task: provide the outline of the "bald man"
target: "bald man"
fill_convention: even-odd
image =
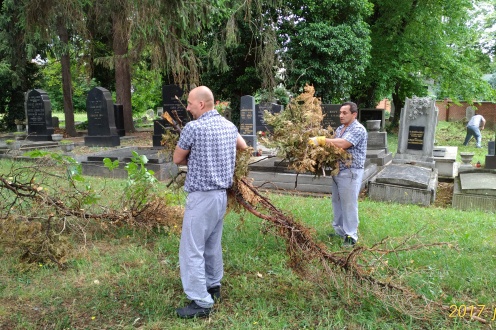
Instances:
[[[237,149],[242,150],[248,146],[237,130],[236,126],[219,114],[214,108],[214,99],[213,94],[207,86],[201,86],[189,91],[187,109],[194,119],[183,128],[173,156],[174,164],[188,166],[184,190],[188,193],[183,221],[179,252],[180,271],[183,288],[187,297],[191,302],[184,307],[176,310],[179,317],[183,318],[206,317],[210,314],[215,301],[220,301],[220,288],[223,275],[223,265],[221,241],[224,217],[227,205],[227,198],[226,189],[232,186]]]

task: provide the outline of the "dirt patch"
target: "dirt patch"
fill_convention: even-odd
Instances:
[[[438,185],[436,195],[436,199],[432,206],[436,207],[447,208],[451,207],[453,194],[454,185],[453,183],[445,182],[439,182]]]

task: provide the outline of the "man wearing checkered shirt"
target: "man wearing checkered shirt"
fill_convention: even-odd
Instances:
[[[226,190],[232,185],[237,149],[242,150],[248,147],[238,132],[236,126],[220,115],[214,108],[214,98],[210,89],[204,85],[189,91],[187,109],[195,120],[188,123],[182,131],[173,156],[173,162],[178,165],[188,165],[184,190],[188,193],[183,221],[179,252],[180,272],[184,291],[191,302],[187,306],[175,310],[180,318],[205,317],[209,315],[215,300],[220,300],[220,282],[223,276],[223,266],[221,240],[223,221],[227,205],[227,199]]]
[[[358,226],[359,222],[358,213],[358,199],[363,175],[366,156],[367,144],[367,133],[365,127],[359,123],[356,119],[358,112],[357,105],[352,102],[344,102],[340,109],[340,119],[341,125],[336,129],[335,138],[315,137],[311,138],[309,143],[315,145],[332,144],[345,150],[352,155],[352,163],[350,167],[346,166],[343,162],[340,162],[340,170],[338,174],[332,177],[331,187],[333,211],[334,215],[333,222],[334,233],[329,236],[339,236],[343,241],[344,246],[353,247],[358,240]]]

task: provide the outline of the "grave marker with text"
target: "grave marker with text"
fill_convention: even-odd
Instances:
[[[54,132],[52,120],[52,116],[51,103],[47,93],[43,90],[39,89],[33,89],[28,92],[26,98],[25,107],[28,129],[28,135],[27,139],[33,141],[50,141],[52,140],[51,136]]]
[[[120,146],[120,139],[115,124],[115,117],[113,100],[109,91],[102,87],[94,87],[88,94],[86,103],[86,107],[88,119],[88,136],[84,137],[85,146],[98,146],[103,147]]]

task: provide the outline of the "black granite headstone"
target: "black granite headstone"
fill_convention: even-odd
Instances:
[[[487,169],[496,169],[496,141],[489,141],[488,144],[488,155],[485,156],[485,166],[483,166]]]
[[[152,138],[153,140],[153,147],[161,147],[162,135],[166,133],[166,131],[171,130],[169,131],[174,131],[170,124],[164,119],[158,119],[153,121],[154,125],[154,129]]]
[[[425,127],[419,126],[410,126],[409,129],[408,134],[408,138],[407,149],[418,150],[422,150],[423,148],[424,133]]]
[[[114,104],[114,112],[115,124],[118,136],[125,136],[124,120],[123,109],[123,105],[121,104]]]
[[[52,141],[51,136],[54,132],[52,121],[52,116],[51,103],[47,93],[40,89],[33,89],[28,92],[25,103],[25,107],[28,129],[28,135],[27,139],[33,141]]]
[[[52,126],[55,130],[55,128],[59,128],[60,122],[58,117],[57,116],[53,116],[52,119]]]
[[[281,112],[284,106],[272,103],[261,103],[255,105],[255,115],[256,113],[255,120],[256,132],[263,131],[261,132],[266,132],[271,130],[271,126],[266,123],[264,117],[265,111],[266,109],[269,113],[274,114]]]
[[[179,86],[175,85],[164,85],[162,89],[163,107],[163,112],[168,112],[172,118],[176,121],[180,120],[182,125],[183,126],[191,120],[190,116],[185,107],[186,105],[183,106],[179,100],[180,100],[183,95],[183,90]],[[171,125],[166,121],[166,125],[170,127]]]
[[[120,139],[115,125],[114,106],[110,92],[106,89],[102,87],[94,87],[88,94],[86,103],[86,107],[88,119],[88,136],[84,137],[85,146],[98,146],[103,147],[120,146]]]
[[[341,125],[339,116],[340,112],[341,105],[337,104],[322,104],[322,110],[324,117],[322,123],[323,128],[327,128],[329,125],[334,130]]]
[[[496,150],[495,146],[496,142],[494,141],[489,141],[488,144],[488,155],[492,155],[492,156],[496,155]]]
[[[244,139],[248,145],[254,148],[255,152],[257,152],[257,142],[256,131],[255,101],[253,96],[246,95],[241,97],[240,108],[240,134]]]
[[[383,129],[385,125],[385,109],[367,108],[363,108],[365,109],[359,109],[358,112],[358,120],[364,125],[369,120],[380,120],[381,122],[381,129]]]

